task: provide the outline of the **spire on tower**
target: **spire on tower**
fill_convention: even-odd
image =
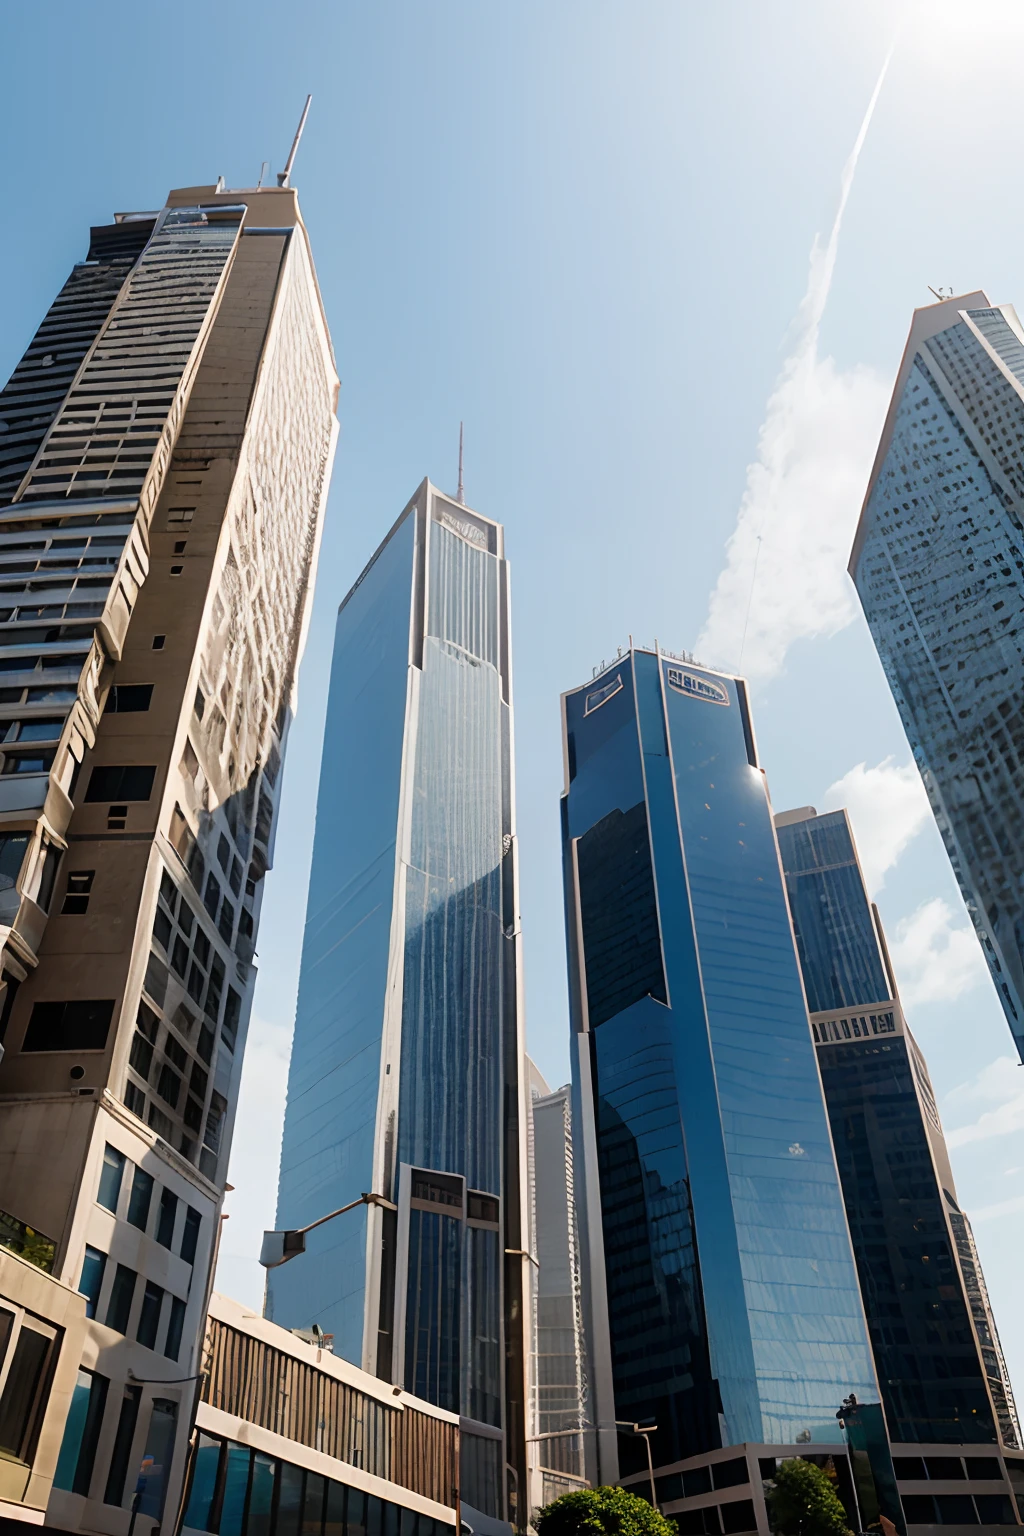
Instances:
[[[458,467],[458,482],[456,498],[460,506],[465,504],[463,476],[463,424],[460,420],[459,446]]]

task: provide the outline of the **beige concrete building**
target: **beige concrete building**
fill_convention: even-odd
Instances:
[[[253,984],[255,940],[336,435],[337,376],[304,226],[291,188],[227,191],[221,186],[177,189],[158,212],[121,214],[93,231],[87,261],[76,266],[0,398],[0,1342],[0,1402],[17,1341],[2,1312],[63,1336],[37,1435],[17,1446],[0,1444],[3,1512],[66,1529],[126,1533],[140,1469],[137,1533],[169,1519],[164,1502],[182,1472]]]

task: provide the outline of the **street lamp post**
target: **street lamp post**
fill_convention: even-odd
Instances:
[[[397,1211],[397,1206],[380,1194],[371,1192],[361,1194],[357,1199],[298,1229],[289,1229],[281,1231],[265,1231],[259,1258],[260,1264],[266,1268],[278,1267],[305,1252],[305,1236],[311,1230],[355,1208],[361,1204],[378,1206],[391,1211]]]
[[[651,1500],[653,1508],[660,1513],[656,1494],[652,1455],[649,1436],[658,1430],[656,1424],[642,1426],[636,1423],[625,1421],[615,1421],[617,1427],[644,1438],[646,1447],[650,1482]]]

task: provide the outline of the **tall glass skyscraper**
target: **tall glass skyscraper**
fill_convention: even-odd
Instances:
[[[849,566],[948,852],[1019,1051],[1024,1056],[1024,681],[1024,332],[1012,305],[994,307],[981,291],[916,310],[869,484]]]
[[[1022,1445],[1013,1397],[968,1219],[959,1204],[941,1124],[925,1062],[904,1018],[876,910],[869,902],[845,810],[818,815],[808,807],[775,818],[809,1010],[879,1380],[892,1441],[907,1446],[989,1445],[1017,1451]]]
[[[525,1521],[526,1308],[524,1060],[520,1013],[508,587],[501,527],[448,498],[424,481],[344,601],[338,616],[282,1153],[278,1214],[280,1228],[302,1226],[370,1190],[396,1201],[397,1215],[367,1206],[311,1233],[305,1256],[269,1277],[268,1315],[290,1327],[320,1326],[334,1334],[336,1352],[464,1418],[461,1494],[476,1529],[506,1518]]]
[[[841,1457],[842,1432],[835,1414],[848,1393],[877,1404],[878,1391],[808,1021],[765,780],[759,767],[744,682],[663,653],[633,648],[563,700],[566,788],[562,803],[577,1152],[587,1289],[587,1328],[602,1480],[646,1472],[642,1440],[616,1433],[616,1424],[656,1421],[652,1450],[663,1501],[696,1496],[707,1469],[679,1464],[709,1456],[714,1487],[751,1482],[725,1530],[747,1529],[760,1493],[757,1447],[833,1448]],[[753,1459],[716,1457],[727,1447],[745,1447]]]

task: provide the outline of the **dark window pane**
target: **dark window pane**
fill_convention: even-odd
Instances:
[[[176,1108],[178,1103],[182,1084],[180,1077],[165,1063],[160,1070],[157,1086],[157,1092],[171,1108]]]
[[[173,930],[171,921],[166,912],[158,908],[154,919],[153,936],[166,951],[171,950],[171,937]]]
[[[154,685],[113,685],[109,691],[105,708],[106,713],[144,712],[149,710]]]
[[[976,1480],[987,1479],[1001,1479],[1002,1476],[998,1459],[994,1457],[967,1457],[966,1462],[966,1470],[968,1479]]]
[[[366,1536],[383,1536],[382,1529],[382,1521],[381,1500],[374,1496],[367,1496],[365,1510],[365,1528]]]
[[[148,1220],[154,1184],[153,1177],[140,1168],[136,1167],[133,1180],[126,1219],[140,1230],[145,1231]]]
[[[98,1301],[106,1264],[106,1255],[92,1247],[86,1246],[78,1290],[87,1297],[86,1315],[91,1318],[96,1318]]]
[[[34,1005],[22,1049],[27,1052],[42,1051],[101,1050],[105,1047],[114,1007],[114,1000],[93,1001],[67,1000],[38,1002]]]
[[[749,1500],[740,1500],[735,1502],[723,1504],[720,1509],[722,1524],[724,1533],[756,1532],[757,1524],[753,1502]]]
[[[225,1476],[222,1506],[219,1524],[219,1536],[242,1536],[244,1512],[249,1479],[251,1453],[248,1447],[229,1442],[227,1446]]]
[[[171,967],[183,980],[186,975],[189,959],[189,952],[188,947],[183,938],[179,935],[175,939],[171,955]]]
[[[97,1200],[99,1204],[112,1212],[116,1211],[126,1160],[124,1154],[107,1144],[105,1148],[98,1189]]]
[[[146,1281],[139,1317],[136,1337],[138,1342],[145,1347],[151,1349],[155,1347],[164,1292],[163,1288],[151,1281]]]
[[[35,1432],[44,1405],[40,1400],[47,1363],[53,1342],[24,1323],[15,1344],[3,1393],[0,1397],[0,1450],[20,1459],[29,1459]]]
[[[130,1054],[130,1064],[142,1077],[148,1080],[153,1054],[153,1045],[140,1034],[136,1032],[133,1038]]]
[[[302,1504],[303,1482],[303,1469],[283,1461],[280,1466],[280,1471],[275,1536],[298,1536]]]
[[[188,1503],[183,1524],[192,1530],[211,1531],[211,1508],[216,1487],[223,1442],[200,1432],[198,1442]]]
[[[735,1458],[719,1463],[713,1464],[711,1468],[713,1483],[715,1490],[746,1484],[749,1480],[746,1462],[745,1458]]]
[[[979,1520],[982,1525],[1015,1525],[1015,1520],[1009,1496],[1001,1494],[987,1495],[977,1494],[975,1500]]]
[[[201,1219],[199,1212],[189,1205],[186,1214],[180,1252],[180,1256],[188,1263],[194,1263],[196,1253]]]
[[[347,1498],[346,1527],[346,1536],[367,1536],[366,1525],[366,1506],[367,1496],[362,1491],[349,1487]]]
[[[142,1389],[137,1386],[124,1386],[112,1454],[104,1494],[104,1503],[120,1506],[123,1501],[133,1439],[138,1417]]]
[[[151,794],[156,771],[155,766],[130,765],[126,766],[103,765],[93,768],[85,798],[88,803],[112,801],[129,802],[147,802]]]
[[[168,1249],[172,1247],[173,1237],[178,1201],[177,1196],[167,1188],[163,1188],[161,1192],[159,1212],[155,1237],[157,1242]]]
[[[925,1462],[929,1478],[935,1480],[964,1480],[965,1475],[962,1460],[958,1457],[926,1457]]]
[[[136,1271],[118,1263],[115,1274],[105,1320],[107,1326],[122,1334],[126,1334],[137,1278]]]
[[[271,1521],[276,1463],[264,1453],[254,1452],[246,1536],[269,1536]]]
[[[324,1536],[346,1536],[345,1523],[345,1485],[330,1480],[327,1489],[327,1495]]]
[[[80,1368],[68,1414],[54,1478],[54,1486],[68,1491],[88,1495],[108,1385],[107,1378]]]
[[[197,929],[193,942],[193,952],[195,957],[204,969],[208,968],[211,947],[209,939],[202,929]]]
[[[934,1495],[940,1524],[977,1524],[978,1520],[973,1500],[969,1494],[957,1494],[953,1495]]]
[[[326,1490],[325,1479],[320,1475],[307,1470],[301,1528],[301,1536],[321,1536],[323,1528],[324,1500]]]
[[[591,1027],[597,1026],[648,994],[663,1003],[667,1001],[645,802],[641,802],[625,813],[616,809],[597,823],[577,843],[577,854],[589,1018]]]
[[[139,1512],[159,1521],[162,1514],[170,1461],[173,1451],[177,1409],[176,1401],[156,1398],[153,1402],[152,1414],[142,1462],[150,1469],[139,1478],[144,1487],[139,1505]]]
[[[893,1457],[894,1472],[898,1480],[926,1480],[923,1458],[919,1457]]]
[[[186,1308],[186,1302],[179,1297],[172,1297],[164,1354],[168,1358],[175,1360],[179,1358]]]

